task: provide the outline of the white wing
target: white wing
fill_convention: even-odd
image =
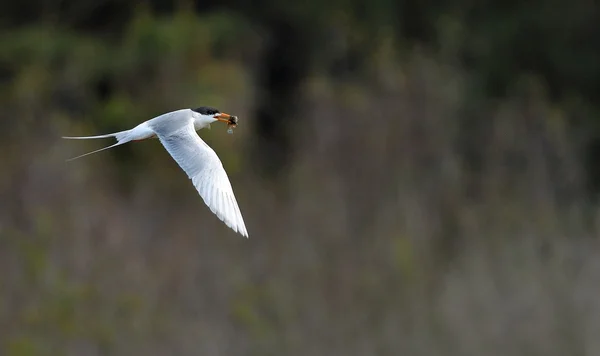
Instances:
[[[162,144],[191,180],[202,198],[211,211],[230,228],[244,236],[249,237],[230,182],[220,160],[215,152],[197,134],[191,120],[188,123],[173,131],[169,130],[155,130]]]

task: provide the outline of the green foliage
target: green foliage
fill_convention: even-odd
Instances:
[[[595,73],[593,52],[549,24],[560,23],[579,32],[578,22],[544,8],[538,15],[530,4],[471,19],[476,9],[412,4],[434,39],[414,42],[407,30],[405,4],[382,0],[366,5],[342,0],[328,3],[276,4],[253,10],[256,17],[226,10],[198,15],[180,9],[167,17],[140,6],[117,33],[100,35],[46,22],[5,31],[0,35],[1,97],[3,173],[0,177],[0,355],[81,354],[220,354],[295,355],[332,354],[560,355],[577,353],[583,343],[596,351],[598,254],[596,241],[595,211],[586,198],[579,146],[587,135],[574,136],[571,125],[591,120],[583,89]],[[74,164],[64,164],[62,160],[97,143],[58,143],[58,136],[120,131],[167,110],[209,104],[240,116],[242,122],[232,137],[218,124],[200,134],[219,155],[231,179],[251,237],[241,242],[209,212],[179,168],[155,140],[128,145]],[[272,40],[260,16],[281,10],[282,22],[301,27],[311,48],[309,72],[296,99],[300,111],[283,119],[301,122],[290,133],[295,151],[286,161],[288,175],[270,182],[254,170],[257,163],[247,148],[273,137],[255,135],[258,119],[249,115],[261,95],[261,50]],[[549,53],[548,61],[565,71],[555,78],[546,78],[543,70],[520,69],[515,43],[534,54],[538,45]],[[580,78],[564,81],[569,98],[556,100],[550,82],[562,76]],[[528,30],[542,32],[543,42],[514,42]],[[504,81],[505,98],[481,89]],[[581,19],[590,20],[579,4],[575,6]]]
[[[275,331],[276,326],[267,316],[265,312],[265,305],[269,305],[274,302],[271,296],[268,295],[267,288],[261,287],[256,287],[248,286],[235,298],[231,306],[231,310],[234,322],[239,323],[255,338],[264,340],[272,335]]]

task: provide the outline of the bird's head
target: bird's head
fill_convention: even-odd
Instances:
[[[214,122],[219,121],[224,122],[230,127],[236,127],[238,120],[237,116],[230,115],[225,113],[221,113],[218,109],[211,107],[204,106],[197,108],[191,110],[195,113],[195,118],[200,121],[206,126]]]

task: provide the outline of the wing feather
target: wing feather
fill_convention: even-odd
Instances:
[[[155,130],[160,141],[173,158],[186,173],[210,210],[230,228],[248,238],[248,235],[243,218],[233,192],[232,186],[219,158],[216,154],[197,134],[191,121],[177,130],[161,133],[160,130]]]

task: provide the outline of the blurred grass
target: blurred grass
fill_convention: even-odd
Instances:
[[[533,79],[521,81],[509,98],[501,101],[481,100],[465,83],[466,70],[451,65],[435,53],[417,49],[399,54],[384,40],[374,52],[364,76],[339,81],[317,71],[306,81],[301,112],[305,125],[294,134],[296,156],[288,163],[289,179],[266,183],[255,170],[246,148],[261,137],[252,137],[253,118],[249,115],[256,90],[254,51],[260,51],[260,33],[230,13],[201,18],[184,14],[164,19],[141,11],[118,42],[46,27],[19,29],[0,37],[0,61],[12,74],[2,89],[2,172],[0,176],[0,348],[5,355],[270,354],[553,355],[597,353],[599,327],[597,226],[583,222],[587,210],[576,140],[565,124],[575,113],[547,99],[543,86]],[[157,141],[135,143],[68,165],[62,160],[102,144],[58,141],[59,135],[93,134],[122,130],[168,110],[209,104],[240,116],[242,122],[232,137],[219,125],[200,133],[221,157],[230,177],[251,236],[249,240],[239,239],[210,213],[183,174]],[[463,138],[471,131],[464,111],[477,107],[478,137]],[[283,186],[290,194],[278,194]]]

